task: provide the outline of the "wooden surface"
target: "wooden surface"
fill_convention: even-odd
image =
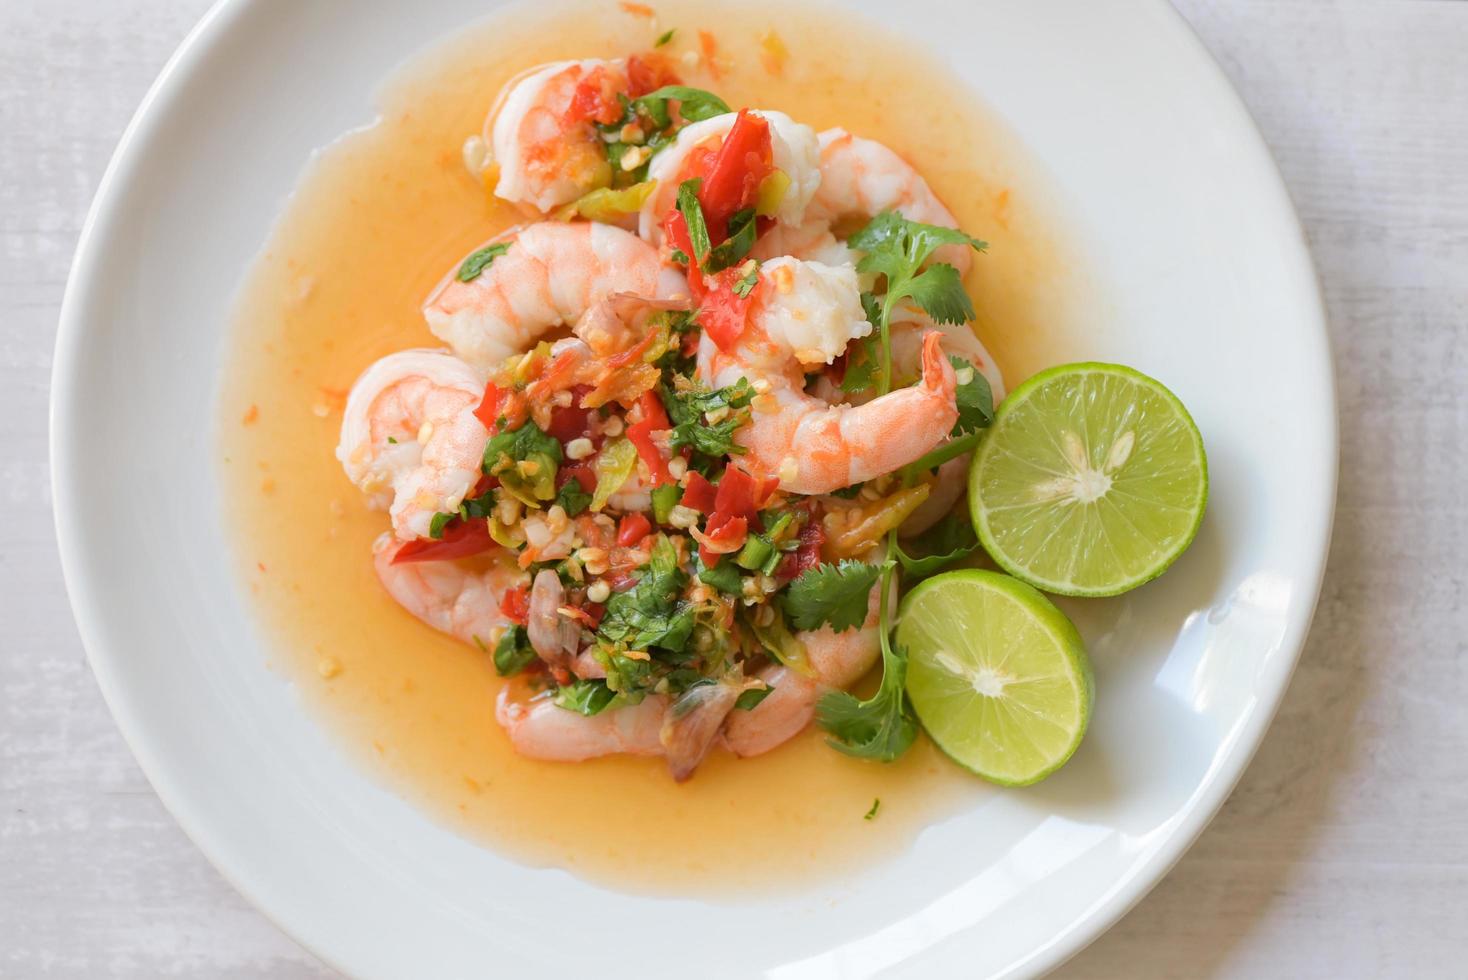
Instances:
[[[1308,647],[1279,717],[1241,784],[1210,829],[1163,883],[1114,929],[1060,972],[1065,977],[1273,977],[1324,978],[1464,976],[1468,939],[1468,347],[1468,1],[1181,0],[1180,7],[1243,95],[1275,152],[1312,241],[1332,319],[1343,434],[1339,506],[1325,589]],[[308,977],[328,974],[224,883],[162,809],[114,728],[90,674],[65,600],[50,522],[45,411],[55,325],[64,280],[86,208],[117,138],[160,66],[205,8],[205,0],[15,0],[0,6],[0,446],[0,925],[0,977]]]

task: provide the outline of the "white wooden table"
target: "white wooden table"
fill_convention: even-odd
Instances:
[[[1317,621],[1288,698],[1257,758],[1217,820],[1169,877],[1116,928],[1060,972],[1067,977],[1420,977],[1468,975],[1468,383],[1468,1],[1180,0],[1180,6],[1244,96],[1276,154],[1313,242],[1332,317],[1344,441],[1336,533]],[[207,0],[12,0],[0,6],[0,745],[0,977],[321,976],[329,972],[280,933],[223,882],[163,810],[118,735],[87,668],[64,595],[50,522],[45,413],[55,325],[64,280],[86,208],[121,130],[167,56],[206,7]]]

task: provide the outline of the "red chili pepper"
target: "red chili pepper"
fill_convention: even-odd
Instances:
[[[774,170],[770,129],[767,120],[742,108],[708,170],[698,195],[711,241],[716,244],[727,238],[727,222],[734,213],[753,204],[757,198],[759,185]]]
[[[556,477],[556,486],[558,490],[574,478],[580,485],[583,492],[593,493],[597,481],[597,477],[593,466],[585,461],[559,466]]]
[[[496,425],[505,391],[490,381],[486,385],[482,399],[474,413],[492,436],[496,431]]]
[[[477,519],[468,521],[458,520],[446,527],[441,539],[415,539],[402,545],[392,559],[391,564],[458,559],[476,555],[492,549],[498,546],[489,535],[487,521]]]
[[[589,434],[589,418],[594,410],[582,407],[582,398],[593,389],[586,385],[577,385],[572,390],[572,401],[570,405],[552,409],[546,432],[563,443],[566,443]]]
[[[824,524],[816,514],[812,513],[798,535],[798,545],[796,551],[791,554],[795,560],[792,578],[821,564],[821,553],[825,540]]]
[[[714,510],[716,498],[716,491],[714,485],[696,471],[690,471],[687,476],[682,497],[680,503],[690,508],[703,513],[709,513]]]
[[[622,115],[621,104],[616,98],[606,71],[598,66],[586,74],[575,88],[565,118],[569,121],[593,121],[606,125],[616,122]]]
[[[703,533],[706,543],[700,541],[699,554],[705,565],[713,568],[725,554],[735,552],[742,546],[748,535],[748,520],[743,517],[733,517],[723,514],[714,514],[708,521]]]
[[[737,268],[724,270],[707,280],[696,318],[702,328],[722,351],[730,352],[737,343],[746,329],[750,307],[758,293],[759,282],[743,297],[733,289],[742,277]],[[693,272],[689,279],[704,278]]]
[[[658,54],[638,55],[634,54],[628,58],[627,71],[629,82],[628,96],[634,99],[667,85],[675,85],[680,83],[679,77],[674,71],[668,58]]]
[[[757,479],[733,464],[727,466],[717,488],[713,514],[745,517],[750,523],[757,519],[758,510],[778,484],[778,478],[767,477]]]
[[[583,607],[565,607],[564,611],[579,622],[591,629],[595,629],[599,624],[605,612],[605,605],[590,603]]]
[[[646,391],[640,396],[638,404],[642,407],[642,420],[626,427],[627,436],[637,450],[639,456],[651,471],[654,486],[660,486],[673,481],[666,462],[652,438],[652,432],[671,428],[671,424],[660,401],[654,392]]]
[[[652,525],[648,518],[642,513],[629,513],[624,515],[619,525],[617,537],[617,545],[625,547],[633,547],[652,531]]]
[[[522,585],[506,591],[502,596],[500,602],[500,610],[508,619],[519,625],[524,625],[528,622],[529,600],[529,592],[528,587]]]

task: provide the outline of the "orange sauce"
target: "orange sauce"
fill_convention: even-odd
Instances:
[[[405,797],[459,832],[527,863],[558,866],[627,889],[717,896],[784,888],[903,853],[923,827],[984,793],[983,785],[950,764],[924,739],[896,764],[886,766],[842,757],[812,730],[766,757],[741,761],[717,751],[685,785],[672,783],[658,759],[609,758],[570,766],[518,758],[492,719],[493,698],[501,683],[486,655],[430,630],[399,609],[377,584],[369,559],[371,541],[387,527],[385,514],[368,510],[333,458],[343,401],[354,379],[373,359],[405,347],[434,345],[418,306],[445,271],[473,247],[523,217],[489,195],[466,171],[460,155],[506,80],[536,62],[643,51],[668,27],[685,82],[718,91],[731,104],[780,109],[818,129],[838,125],[885,142],[917,165],[966,230],[991,242],[968,280],[979,314],[977,329],[1012,382],[1038,369],[1074,320],[1080,281],[1041,202],[1049,200],[1036,169],[1001,123],[944,71],[849,16],[790,11],[789,6],[658,3],[655,18],[608,1],[542,21],[492,19],[467,29],[401,68],[379,94],[380,120],[329,145],[310,163],[240,292],[230,371],[221,395],[221,456],[242,575],[275,641],[272,665],[297,683],[348,751]]]

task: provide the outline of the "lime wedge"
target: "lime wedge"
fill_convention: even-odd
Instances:
[[[1093,700],[1092,671],[1080,637],[1071,622],[1040,592],[1009,576],[985,570],[960,570],[936,576],[915,587],[902,602],[894,640],[910,655],[906,685],[912,705],[932,740],[960,765],[993,782],[1015,786],[1035,784],[1068,761],[1085,733]]]
[[[1079,596],[1114,596],[1159,576],[1191,543],[1202,519],[1208,495],[1207,463],[1201,436],[1183,404],[1159,382],[1127,367],[1098,363],[1081,363],[1050,369],[1033,376],[1007,397],[975,454],[969,482],[973,524],[985,549],[1000,566],[1025,582],[1050,592]]]

